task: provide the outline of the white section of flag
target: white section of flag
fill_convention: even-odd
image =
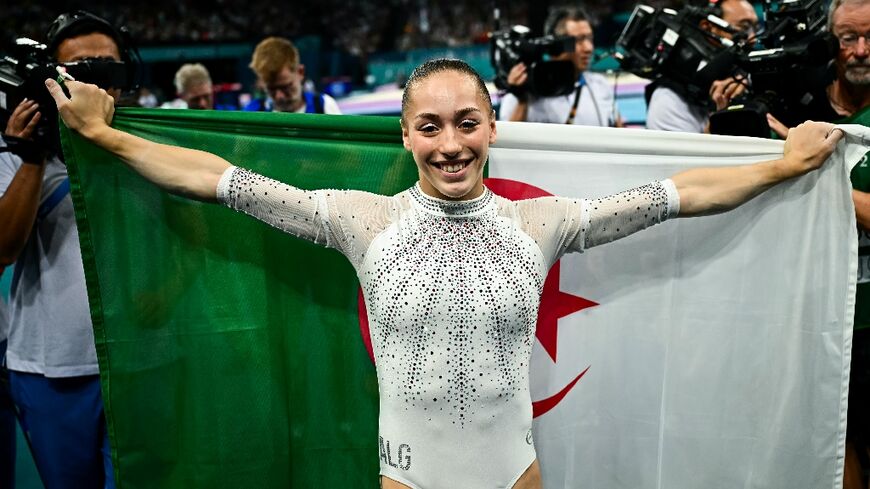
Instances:
[[[852,127],[851,143],[843,143],[821,171],[781,184],[734,211],[716,216],[671,221],[607,245],[561,259],[561,290],[601,304],[559,320],[557,363],[536,343],[532,363],[532,396],[535,401],[556,393],[586,367],[591,368],[559,405],[535,421],[535,443],[542,466],[545,488],[639,489],[722,488],[841,488],[841,481],[858,241],[847,169],[865,151],[870,131]],[[742,164],[779,157],[783,142],[756,139],[540,124],[498,123],[498,142],[490,152],[490,176],[526,182],[559,196],[598,197],[660,179],[692,167]]]

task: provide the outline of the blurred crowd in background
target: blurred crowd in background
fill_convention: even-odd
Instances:
[[[157,44],[248,41],[255,42],[270,34],[291,38],[315,34],[326,40],[323,44],[357,55],[368,53],[463,45],[487,42],[487,34],[493,27],[493,11],[497,2],[508,22],[534,26],[536,15],[544,15],[550,2],[503,2],[460,0],[442,4],[415,0],[355,1],[323,0],[316,2],[250,2],[242,0],[218,0],[212,1],[190,0],[154,0],[144,4],[139,2],[98,0],[93,2],[27,1],[13,3],[5,7],[0,23],[0,30],[6,35],[21,35],[39,39],[46,31],[50,23],[58,14],[77,8],[86,9],[108,20],[113,24],[127,26],[141,46]],[[636,1],[617,0],[611,2],[587,3],[587,12],[600,23],[615,13],[631,11]],[[676,0],[645,1],[651,6],[677,6],[681,3]]]

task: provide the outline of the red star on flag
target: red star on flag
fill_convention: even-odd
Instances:
[[[578,296],[561,291],[559,287],[560,283],[560,262],[556,262],[551,269],[545,281],[538,314],[536,336],[541,345],[555,364],[557,360],[558,320],[561,318],[590,307],[598,305],[597,303]]]

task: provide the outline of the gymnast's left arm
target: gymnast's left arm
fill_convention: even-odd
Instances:
[[[783,158],[749,165],[717,168],[701,168],[684,171],[671,177],[679,196],[679,217],[688,217],[715,214],[731,210],[750,200],[776,184],[791,178],[802,175],[819,168],[835,149],[837,143],[843,136],[842,131],[833,129],[833,125],[828,123],[806,122],[790,130],[785,145]]]

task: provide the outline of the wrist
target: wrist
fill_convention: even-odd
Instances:
[[[26,164],[30,164],[40,166],[44,165],[47,157],[44,146],[31,139],[12,136],[7,134],[2,137],[7,146],[1,150],[10,152],[21,158],[22,162]]]
[[[81,131],[79,131],[82,136],[90,141],[102,146],[101,142],[108,141],[108,137],[111,130],[109,126],[104,123],[96,123],[98,124],[87,125],[83,127]]]
[[[526,104],[529,98],[529,93],[525,85],[509,85],[508,92],[514,95],[519,103]]]
[[[807,172],[810,169],[802,159],[792,154],[786,154],[779,160],[775,160],[774,171],[774,180],[777,182],[801,175]]]

